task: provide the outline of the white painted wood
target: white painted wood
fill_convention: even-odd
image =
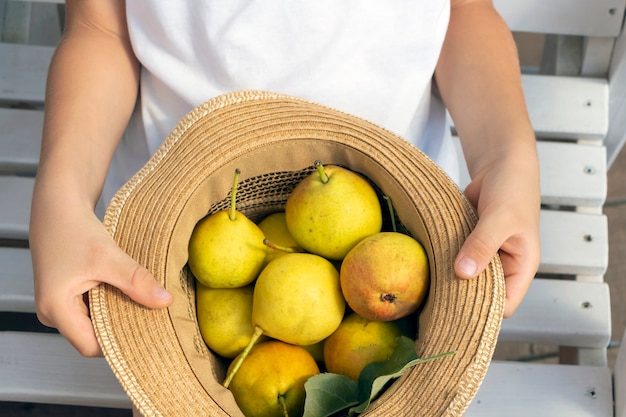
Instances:
[[[4,8],[3,22],[0,22],[0,28],[2,29],[0,33],[0,40],[3,42],[27,43],[29,39],[30,27],[30,22],[32,3],[28,2],[17,2],[2,0],[4,1],[0,1],[0,6]]]
[[[609,104],[609,88],[607,79],[582,77],[527,74],[522,74],[522,82],[530,119],[537,138],[547,139],[584,140],[601,144],[609,128],[608,110]]]
[[[46,76],[51,57],[54,51],[54,47],[17,44],[0,43],[0,101],[8,101],[32,103],[42,103],[44,99]]]
[[[609,289],[607,283],[591,283],[537,278],[533,282],[527,295],[516,312],[511,318],[503,320],[499,340],[509,342],[537,343],[551,345],[567,346],[591,348],[606,348],[610,342],[611,334],[611,318]]]
[[[624,31],[616,42],[609,72],[609,117],[611,122],[605,141],[609,168],[626,142],[626,31]]]
[[[546,205],[569,206],[582,206],[601,207],[606,199],[607,185],[606,149],[601,146],[556,142],[539,141],[537,145],[540,165],[541,185],[541,202]]]
[[[607,78],[615,41],[615,37],[591,37],[584,39],[582,55],[581,75],[586,76]]]
[[[552,206],[578,206],[601,207],[606,199],[607,188],[606,179],[607,172],[606,161],[606,151],[604,147],[600,146],[561,142],[537,141],[537,147],[540,165],[541,197],[542,204]],[[466,164],[463,158],[461,146],[458,137],[454,137],[456,147],[459,158],[460,176],[459,185],[463,190],[469,183],[470,179]]]
[[[35,173],[38,165],[40,147],[43,124],[43,111],[18,109],[0,108],[0,148],[0,173],[4,174],[13,173]]]
[[[578,417],[613,417],[613,402],[611,372],[605,367],[570,365],[536,364],[512,362],[494,362],[491,365],[483,382],[476,396],[465,414],[465,417],[553,417],[557,416]]]
[[[80,405],[120,408],[131,408],[130,400],[113,374],[104,358],[84,358],[61,336],[57,334],[14,332],[0,332],[0,366],[2,378],[0,378],[0,400],[41,403]]]
[[[615,417],[626,417],[626,333],[625,333],[622,340],[615,365],[614,373],[614,386],[615,408]]]
[[[546,273],[582,275],[604,275],[608,264],[608,228],[606,216],[602,215],[562,211],[542,210],[540,216],[541,259],[539,269],[539,273]]]
[[[494,5],[512,30],[523,32],[530,32],[551,33],[569,35],[596,36],[618,36],[624,12],[624,0],[494,0]]]
[[[0,247],[0,311],[5,312],[35,312],[32,263],[29,250],[25,248],[18,248]]]
[[[0,238],[11,239],[19,239],[24,240],[28,239],[28,228],[30,213],[30,205],[34,184],[34,178],[26,177],[0,176]]]
[[[608,131],[608,100],[609,94],[608,83],[607,79],[525,74],[522,78],[523,86],[528,108],[530,119],[537,137],[553,139],[585,139],[601,142]]]

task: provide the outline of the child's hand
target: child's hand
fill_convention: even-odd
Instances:
[[[33,261],[37,316],[42,323],[48,326],[57,328],[83,356],[103,356],[93,329],[86,296],[88,291],[102,282],[115,286],[135,301],[150,308],[163,308],[172,303],[172,296],[152,276],[146,269],[134,261],[118,247],[94,214],[88,210],[81,213],[71,212],[67,210],[47,210],[44,216],[40,211],[31,224],[31,250]]]
[[[460,278],[471,278],[478,275],[498,252],[502,261],[505,277],[506,288],[505,317],[510,317],[518,307],[526,293],[538,268],[540,257],[539,221],[540,205],[538,170],[536,164],[536,156],[531,153],[527,159],[518,154],[510,160],[502,158],[492,165],[483,169],[466,188],[465,193],[469,200],[477,209],[479,220],[475,228],[467,239],[456,258],[455,270]]]

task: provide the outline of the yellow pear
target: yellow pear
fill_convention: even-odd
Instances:
[[[304,411],[305,393],[304,384],[308,378],[319,373],[319,369],[314,359],[304,348],[279,341],[267,341],[254,346],[234,377],[229,388],[241,410],[246,417],[301,417]]]
[[[404,317],[416,311],[424,301],[429,287],[429,268],[427,255],[422,245],[416,240],[405,234],[397,232],[380,232],[364,239],[347,254],[342,263],[340,271],[340,279],[343,294],[349,306],[360,315],[371,320],[389,321]]]
[[[263,242],[265,236],[259,227],[242,213],[236,210],[236,191],[240,172],[237,168],[231,194],[231,202],[229,210],[221,210],[203,218],[196,225],[190,238],[188,249],[189,253],[188,262],[189,267],[196,279],[206,286],[213,288],[232,288],[241,287],[249,284],[255,279],[262,268],[266,253],[266,248]]]
[[[345,375],[357,382],[362,369],[368,364],[389,359],[397,346],[397,338],[402,335],[401,328],[394,322],[373,321],[364,318],[355,313],[351,313],[343,321],[335,332],[324,341],[324,362],[328,372]]]
[[[335,331],[344,317],[345,303],[339,283],[339,274],[333,264],[324,258],[317,255],[306,253],[288,253],[268,263],[256,280],[253,298],[252,320],[255,325],[255,331],[249,344],[237,358],[234,365],[224,381],[224,386],[228,387],[231,380],[257,338],[263,335],[288,343],[301,346],[314,344],[323,340]]]
[[[233,358],[243,351],[249,342],[254,332],[254,327],[252,320],[253,285],[236,288],[209,288],[197,281],[196,286],[196,306],[199,328],[203,339],[209,348],[219,355],[226,358]]]
[[[324,166],[316,160],[317,170],[297,184],[288,197],[285,209],[287,227],[294,239],[306,250],[332,260],[341,260],[352,247],[365,237],[380,231],[382,226],[382,211],[378,197],[373,187],[364,177],[348,169],[333,165]]]
[[[288,253],[266,265],[256,281],[253,302],[253,322],[263,330],[264,334],[285,342],[298,345],[309,345],[319,342],[336,330],[343,318],[345,310],[345,303],[339,283],[339,274],[331,262],[317,255],[305,253]]]
[[[292,237],[287,228],[284,211],[282,212],[275,212],[266,217],[257,224],[263,232],[268,241],[275,245],[285,248],[288,248],[295,252],[303,252],[303,250]],[[287,253],[283,250],[267,246],[266,250],[267,254],[265,260],[265,264],[269,263],[270,261]]]

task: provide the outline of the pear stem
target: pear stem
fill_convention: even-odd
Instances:
[[[393,232],[397,232],[397,228],[395,218],[395,211],[390,197],[385,195],[384,198],[387,202],[388,207],[392,224],[392,228]]]
[[[314,165],[316,168],[320,177],[321,182],[324,184],[328,183],[329,178],[326,174],[324,170],[324,167],[319,159],[314,162]]]
[[[235,172],[234,179],[231,191],[231,198],[229,214],[229,219],[233,221],[236,220],[236,195],[237,189],[240,173],[240,169],[236,167]]]
[[[241,366],[243,362],[247,356],[254,345],[263,334],[263,329],[260,327],[255,325],[253,334],[248,344],[237,358],[226,378],[223,383],[224,388],[228,388],[233,378]]]
[[[284,395],[280,394],[278,397],[278,400],[283,410],[283,416],[285,417],[289,417],[288,411],[285,400]]]
[[[265,245],[272,249],[288,253],[296,253],[298,252],[295,248],[280,245],[273,242],[272,242],[266,238],[264,238],[263,243]]]

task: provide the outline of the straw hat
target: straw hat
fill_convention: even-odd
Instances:
[[[491,361],[501,323],[504,301],[503,269],[497,256],[476,280],[458,280],[453,271],[453,259],[477,220],[473,209],[453,181],[423,153],[398,136],[367,121],[310,102],[283,95],[256,91],[242,91],[218,97],[197,107],[181,120],[152,158],[113,198],[103,222],[119,246],[150,271],[176,298],[170,308],[152,311],[135,303],[117,289],[104,284],[90,291],[92,320],[103,351],[114,372],[138,409],[146,416],[242,416],[230,392],[221,385],[225,371],[223,362],[204,345],[196,322],[193,279],[186,266],[188,241],[196,222],[206,214],[226,207],[235,167],[241,169],[237,208],[253,219],[283,208],[288,193],[295,183],[309,173],[316,158],[327,164],[341,164],[367,176],[392,200],[399,221],[426,247],[431,267],[431,283],[428,299],[419,319],[417,353],[421,358],[455,350],[456,354],[416,366],[395,382],[371,407],[367,416],[457,416],[463,413],[475,395]]]

